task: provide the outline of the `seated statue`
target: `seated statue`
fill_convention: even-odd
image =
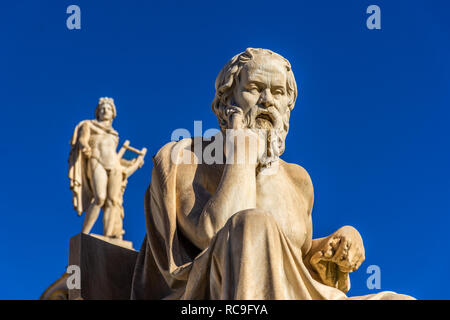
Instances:
[[[350,287],[349,273],[357,270],[366,257],[360,233],[354,227],[344,226],[326,238],[312,239],[313,185],[307,172],[301,166],[281,161],[289,126],[289,118],[297,97],[297,87],[290,63],[284,58],[270,50],[250,48],[231,59],[220,72],[215,83],[216,94],[211,106],[219,121],[220,133],[211,139],[188,138],[168,143],[154,156],[152,178],[145,199],[146,223],[147,232],[135,268],[132,291],[132,299],[323,299],[414,299],[409,296],[386,292],[350,298],[345,295]],[[219,155],[216,147],[214,157],[222,161],[202,161],[196,149],[206,154],[217,141],[225,144]],[[242,161],[235,161],[241,147],[244,156]],[[245,135],[243,139],[237,131]]]

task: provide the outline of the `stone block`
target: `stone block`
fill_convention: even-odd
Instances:
[[[76,265],[80,267],[81,285],[81,289],[69,289],[69,300],[75,300],[79,299],[88,300],[126,300],[130,299],[131,287],[133,274],[138,252],[100,239],[86,234],[80,233],[70,239],[69,246],[69,265]]]

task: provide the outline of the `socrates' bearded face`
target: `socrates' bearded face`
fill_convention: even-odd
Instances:
[[[213,111],[216,115],[222,132],[232,127],[230,120],[230,116],[236,108],[241,108],[244,116],[243,126],[257,131],[260,135],[264,131],[267,139],[267,155],[263,161],[262,166],[270,166],[284,151],[286,138],[289,128],[289,120],[290,112],[294,107],[297,96],[297,85],[289,61],[270,50],[258,48],[247,48],[245,51],[233,57],[220,71],[215,82],[216,93],[211,106]]]
[[[282,116],[289,112],[288,107],[290,100],[286,86],[287,80],[286,69],[283,62],[277,57],[265,55],[259,55],[245,65],[242,70],[233,91],[233,97],[234,103],[241,108],[250,121],[249,126],[253,128],[268,129],[274,129],[282,126]]]
[[[279,157],[284,151],[284,144],[287,134],[289,126],[289,118],[290,112],[289,105],[291,98],[286,87],[287,83],[287,70],[284,61],[277,56],[269,55],[257,55],[242,68],[231,98],[231,103],[241,108],[244,112],[247,127],[253,129],[263,129],[267,137],[267,161],[270,162]]]

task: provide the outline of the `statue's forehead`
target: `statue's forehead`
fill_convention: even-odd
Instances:
[[[108,107],[112,109],[114,107],[109,103],[105,102],[101,104],[100,107],[101,109],[103,107],[104,108]]]
[[[285,63],[281,59],[274,57],[258,57],[251,61],[247,63],[244,69],[247,76],[247,81],[255,81],[260,82],[269,83],[273,85],[277,85],[284,86],[286,82],[286,71]]]

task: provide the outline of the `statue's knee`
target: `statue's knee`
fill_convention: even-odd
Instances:
[[[113,207],[117,205],[116,201],[115,201],[112,199],[108,199],[110,198],[106,199],[105,204],[106,207]]]
[[[260,209],[247,209],[237,213],[231,218],[233,225],[238,226],[247,224],[255,227],[264,228],[269,226],[276,225],[276,221],[267,211]]]
[[[102,207],[104,206],[106,201],[106,197],[104,196],[97,196],[95,199],[95,204],[98,206]]]
[[[113,207],[114,206],[114,202],[110,199],[106,199],[105,204],[105,206],[109,207]]]
[[[416,300],[415,298],[407,295],[402,294],[398,294],[394,292],[385,292],[385,293],[383,296],[383,300]]]

